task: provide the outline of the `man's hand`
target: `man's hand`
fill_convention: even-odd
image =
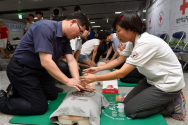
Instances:
[[[96,67],[96,63],[93,61],[92,60],[91,65],[94,67]]]
[[[83,70],[83,73],[89,73],[93,74],[99,71],[98,68],[99,67],[93,67]]]
[[[117,51],[120,56],[122,52],[125,48],[126,46],[126,43],[124,46],[121,42],[121,44],[118,44],[118,46]]]
[[[84,76],[80,77],[81,82],[85,84],[86,85],[95,81],[96,76],[92,74],[84,74]]]
[[[81,81],[77,79],[73,78],[72,78],[68,79],[68,80],[65,84],[70,87],[77,89],[79,91],[81,90],[79,89],[84,89],[84,87],[85,86],[81,85]]]

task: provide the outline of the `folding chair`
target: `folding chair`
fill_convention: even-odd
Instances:
[[[170,46],[170,41],[171,43],[173,38],[179,39],[179,40],[176,46],[175,47],[171,47],[174,51],[179,45],[179,44],[182,40],[182,39],[186,38],[186,33],[183,31],[179,32],[177,32],[173,34],[168,43]]]
[[[183,71],[184,69],[188,63],[188,51],[186,52],[181,52],[179,53],[181,57],[182,62],[183,62],[185,62],[184,66],[183,63],[182,64]]]
[[[159,37],[164,40],[166,39],[168,34],[166,33],[162,34],[159,36]]]

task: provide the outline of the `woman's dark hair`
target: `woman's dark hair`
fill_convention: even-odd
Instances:
[[[125,11],[116,16],[116,17],[113,23],[112,27],[115,29],[116,29],[116,24],[120,24],[118,25],[120,26],[126,30],[130,30],[139,34],[141,34],[145,32],[146,32],[146,25],[143,23],[142,22],[140,18],[135,11],[129,10],[130,11]]]
[[[86,25],[86,30],[89,30],[89,22],[86,16],[81,12],[75,12],[77,13],[72,13],[66,17],[66,21],[67,20],[77,19],[79,24],[82,26]]]
[[[103,33],[103,39],[107,39],[107,35],[108,36],[112,33],[105,31],[101,32]]]
[[[100,40],[103,40],[104,38],[104,36],[102,32],[99,33],[97,38]]]

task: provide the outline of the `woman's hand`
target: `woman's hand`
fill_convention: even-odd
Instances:
[[[83,73],[88,73],[93,74],[99,71],[98,68],[99,67],[93,67],[83,70]]]
[[[117,51],[120,56],[122,52],[125,48],[126,46],[126,43],[124,46],[121,42],[121,44],[118,44],[118,46]]]
[[[80,79],[83,85],[83,83],[86,85],[95,81],[96,77],[95,75],[91,74],[84,74],[84,76],[80,77]]]

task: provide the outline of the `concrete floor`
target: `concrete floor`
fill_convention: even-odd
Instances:
[[[0,68],[1,66],[4,71],[0,71],[0,90],[3,89],[5,90],[7,87],[9,83],[9,81],[6,74],[6,67],[8,63],[11,60],[9,59],[0,59]],[[188,125],[188,117],[186,117],[183,121],[179,121],[175,120],[170,117],[165,117],[165,119],[168,124],[169,125]],[[17,124],[11,124],[7,121],[13,117],[13,115],[7,115],[0,112],[0,125],[19,125]],[[183,91],[185,95],[187,100],[188,100],[188,90],[187,92],[188,88],[188,69],[185,69],[184,72],[184,76],[186,85],[183,89]],[[131,91],[132,87],[119,87],[119,92],[122,93],[129,93]],[[67,92],[71,90],[73,88],[70,88],[64,85],[61,85],[57,84],[57,86],[63,88],[65,93],[66,92]],[[97,91],[102,93],[102,90],[101,86],[97,86],[96,85]],[[188,107],[188,103],[187,102],[186,107]]]

